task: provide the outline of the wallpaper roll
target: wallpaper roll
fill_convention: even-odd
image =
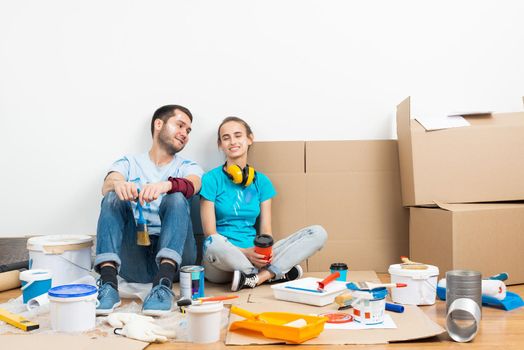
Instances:
[[[12,289],[17,288],[21,285],[19,278],[20,271],[16,270],[12,270],[14,271],[11,271],[0,273],[0,292]]]

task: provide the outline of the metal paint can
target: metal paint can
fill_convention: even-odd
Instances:
[[[204,291],[204,267],[195,265],[189,265],[181,267],[180,272],[180,293],[182,298],[193,299],[201,298],[205,296]]]

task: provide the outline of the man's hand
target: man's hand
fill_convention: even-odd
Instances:
[[[143,206],[145,202],[149,203],[157,199],[162,194],[166,193],[171,190],[172,186],[171,182],[167,181],[162,182],[154,183],[144,185],[141,190],[138,196],[141,205]]]
[[[270,263],[271,259],[267,261],[265,255],[259,254],[254,251],[254,247],[250,247],[252,248],[239,248],[242,252],[255,267],[260,268],[266,266]]]
[[[135,200],[138,196],[138,192],[136,184],[131,182],[123,181],[114,181],[113,186],[114,186],[114,190],[116,194],[120,200],[127,200],[125,201]]]

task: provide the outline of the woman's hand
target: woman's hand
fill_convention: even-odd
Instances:
[[[269,260],[266,260],[266,256],[261,254],[259,254],[254,251],[255,247],[250,247],[252,248],[239,248],[242,252],[255,267],[260,268],[266,266],[270,263],[272,256],[271,256]]]

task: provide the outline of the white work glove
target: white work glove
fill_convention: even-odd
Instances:
[[[148,342],[166,342],[170,338],[175,338],[175,330],[167,330],[155,324],[153,318],[151,317],[130,313],[113,313],[108,316],[107,321],[111,326],[116,327],[114,331],[115,334],[121,335],[138,340]]]

